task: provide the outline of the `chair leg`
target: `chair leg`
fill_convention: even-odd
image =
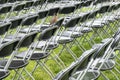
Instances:
[[[77,60],[77,56],[75,54],[67,45],[68,44],[63,44],[63,46],[65,46],[66,51],[68,51],[75,61]]]
[[[20,80],[21,76],[20,74],[17,79],[18,80]],[[23,71],[23,67],[22,70],[21,69],[20,73],[21,75]]]
[[[101,32],[99,28],[96,32],[96,33],[103,41],[103,38],[104,40],[103,35],[101,35],[102,31]]]
[[[90,41],[91,40],[87,40],[91,38],[89,37],[88,33],[86,33],[86,37],[85,38],[86,42],[88,42],[91,48],[93,44],[94,45],[95,44],[94,40]],[[88,37],[88,38],[87,39],[87,37]],[[92,42],[93,42],[93,43],[92,44]]]
[[[101,72],[101,76],[106,80],[110,80],[110,79]]]
[[[120,71],[115,67],[114,68],[120,75]]]
[[[52,72],[46,65],[47,64],[45,64],[41,61],[38,60],[37,63],[49,74],[52,80],[54,78],[54,74]]]
[[[34,80],[35,80],[33,76],[25,69],[25,66],[23,69],[28,75],[28,77],[29,75],[31,79]]]
[[[99,38],[103,40],[103,37],[99,34],[102,32],[99,33],[98,31],[100,30],[96,29],[93,28],[93,32],[94,32],[91,38],[95,40],[95,38],[99,37]]]
[[[96,76],[94,72],[93,71],[92,73],[94,76],[95,78]]]
[[[74,40],[69,44],[70,46],[71,49],[73,46],[77,46],[73,43],[75,43],[75,40]]]
[[[76,47],[77,45],[79,49],[83,51],[82,52],[86,51],[86,49],[76,40],[78,39],[74,39],[75,41]]]
[[[118,55],[115,54],[116,57],[119,61],[120,59],[118,56]]]
[[[112,68],[118,73],[120,74],[120,72],[116,67]],[[111,70],[117,79],[119,79],[113,71]],[[110,64],[107,63],[107,64],[110,68]]]
[[[62,46],[62,48],[57,54],[59,57],[61,55],[65,48],[65,46]]]
[[[18,70],[15,69],[14,72],[15,70],[16,74],[17,74],[23,79],[21,80],[25,80],[26,79],[22,76],[23,75],[19,73]],[[13,80],[16,78],[12,79]]]
[[[55,62],[59,65],[62,70],[63,68],[63,66],[59,63],[57,59],[51,55],[50,55],[53,60],[55,60]]]
[[[105,30],[103,29],[105,28],[102,28],[103,32],[106,36],[107,37],[113,37]]]
[[[107,26],[105,30],[107,31],[105,32],[113,33],[113,34],[117,31],[113,28],[112,27],[110,24],[107,24]]]
[[[116,74],[111,70],[109,71],[114,75],[117,80],[120,80]]]
[[[16,70],[15,73],[12,79],[12,80],[16,80],[15,79],[17,75]],[[18,71],[18,70],[17,69],[17,71]]]
[[[117,61],[116,63],[119,67],[120,65]]]
[[[90,47],[93,45],[92,42],[87,39],[88,35],[88,33],[85,33],[83,36],[83,42],[81,43],[85,43],[84,42],[89,44]]]
[[[57,54],[53,51],[53,53],[58,60],[61,64],[63,67],[63,68],[67,68],[66,67],[64,63],[58,56],[59,55],[55,55]]]
[[[116,75],[111,69],[110,72],[114,75],[117,80],[119,80],[118,76],[116,76]],[[111,66],[107,63],[103,65],[105,65],[106,68],[108,66],[109,67]]]
[[[74,46],[79,48],[82,52],[84,52],[83,48],[81,46],[79,42],[78,45],[75,39],[74,40],[70,45],[70,48],[74,47]]]
[[[88,41],[90,41],[92,43],[94,44],[92,45],[96,44],[94,40],[93,41],[92,36],[91,38],[89,34],[87,35],[89,39]]]
[[[33,75],[39,64],[36,62],[36,64],[31,72],[32,76]]]
[[[33,75],[35,71],[38,67],[42,67],[44,71],[45,69],[46,73],[50,75],[51,79],[55,78],[54,77],[53,74],[47,66],[46,68],[46,65],[41,61],[37,60],[36,63],[35,67],[34,68],[31,73]]]
[[[32,80],[36,80],[34,78],[30,73],[31,72],[29,72],[24,68],[26,67],[23,67],[20,73],[21,75],[18,76],[17,80],[20,80],[22,75],[23,70],[25,73],[26,71],[27,76],[29,76]]]

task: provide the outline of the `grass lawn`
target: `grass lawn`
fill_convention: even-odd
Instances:
[[[40,68],[37,68],[34,74],[33,73],[33,77],[36,79],[34,80],[51,80],[49,75],[46,73],[42,67],[38,67]],[[56,61],[50,58],[52,57],[49,57],[49,58],[46,63],[46,64],[52,71],[55,75],[61,70],[60,66],[55,62]],[[68,66],[74,61],[72,57],[71,56],[67,51],[64,51],[60,56],[60,57],[65,64],[67,66]],[[79,58],[82,53],[82,51],[75,45],[73,45],[72,49],[77,56],[78,56]],[[29,61],[29,63],[26,68],[30,73],[36,63],[34,62],[36,61]],[[115,80],[116,79],[110,71],[104,71],[103,74],[104,72],[106,76],[109,77],[110,80]],[[14,70],[13,72],[12,70],[10,76],[5,79],[6,80],[11,80],[14,74]],[[88,44],[87,42],[84,42],[83,46],[87,49],[90,49],[91,48]],[[61,48],[61,46],[60,46],[54,50],[56,54],[58,53]],[[100,43],[101,39],[100,38],[96,38],[96,43]],[[118,77],[120,78],[119,72],[118,74],[115,70],[114,70],[113,70]],[[103,77],[100,76],[98,80],[104,80]],[[117,64],[116,66],[120,71],[120,68]],[[26,75],[25,79],[26,77],[26,80],[30,80]],[[50,54],[53,56],[54,56],[54,54]],[[119,60],[115,60],[118,62],[119,62]],[[24,71],[23,74],[24,75],[25,75]],[[43,61],[45,60],[40,60]]]
[[[45,72],[42,66],[44,65],[41,65],[40,67],[36,69],[35,74],[34,72],[33,76],[35,79],[36,80],[51,80],[50,76]],[[53,73],[55,76],[60,70],[61,72],[61,67],[54,61],[56,60],[51,59],[51,56],[49,56],[49,57],[46,63],[45,63],[50,69]],[[69,66],[74,60],[70,54],[66,51],[64,51],[60,56],[61,60],[63,61],[66,66]],[[71,48],[75,54],[79,57],[80,57],[80,56],[83,52],[75,45],[74,44],[72,48]],[[35,65],[36,64],[35,61],[29,61],[29,63],[26,68],[29,72],[31,72]],[[104,71],[103,74],[104,72],[106,76],[111,80],[116,80],[116,79],[110,71]],[[81,40],[81,45],[83,45],[87,50],[91,48],[87,42],[82,42]],[[15,73],[14,71],[9,72],[12,73],[5,79],[3,80],[11,80],[13,77]],[[61,48],[61,44],[57,49],[53,50],[55,51],[55,54],[57,54]],[[101,39],[100,38],[96,38],[95,41],[96,43],[100,43],[101,41]],[[113,70],[116,75],[120,78],[120,74],[118,73],[114,70]],[[85,9],[87,8],[83,8],[83,10],[80,10],[84,12],[84,10],[87,11],[85,10],[90,10],[89,8]],[[30,80],[31,79],[27,76],[25,76],[25,78],[26,80]],[[100,76],[98,80],[105,80]],[[116,66],[120,71],[120,66],[116,65]],[[51,54],[52,56],[56,56],[52,53]],[[22,74],[23,75],[25,75],[24,71]],[[43,62],[46,60],[40,60]],[[119,60],[115,60],[118,62],[119,62]],[[104,34],[103,35],[103,36],[105,39],[106,37],[104,37]],[[119,53],[118,56],[120,57]],[[21,70],[20,68],[19,73]],[[109,33],[113,34],[110,32],[109,32]],[[90,36],[92,34],[91,32]],[[24,50],[26,49],[21,49]]]

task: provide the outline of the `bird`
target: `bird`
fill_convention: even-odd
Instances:
[[[58,16],[56,12],[53,17],[50,21],[50,25],[55,24],[53,23],[57,22]]]

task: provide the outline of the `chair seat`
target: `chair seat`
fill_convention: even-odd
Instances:
[[[77,38],[83,35],[82,33],[78,32],[68,31],[64,31],[61,36],[70,37],[68,36],[72,37],[73,38]],[[59,34],[58,36],[60,36]],[[71,35],[72,36],[70,36],[70,35]]]
[[[4,21],[0,22],[0,35],[2,35],[6,32],[7,32],[10,27],[10,25],[11,23],[7,21]]]
[[[96,24],[96,22],[98,23],[105,24],[103,25],[109,24],[109,20],[108,22],[106,17],[106,20],[103,16],[103,18],[99,18],[94,21]]]
[[[88,27],[97,28],[103,28],[104,26],[105,25],[100,22],[102,21],[93,21],[95,22],[89,21],[91,22],[88,22],[82,26]]]
[[[104,16],[104,19],[110,22],[114,22],[115,20],[115,16]]]
[[[115,54],[114,52],[113,55],[112,53],[109,59],[114,59],[116,57]]]
[[[12,60],[12,62],[11,62],[9,67],[10,71],[12,69],[18,69],[24,67],[28,64],[28,62],[24,60],[16,60],[18,59],[14,60],[16,59]],[[8,60],[1,60],[0,63],[0,68],[4,68],[4,67],[6,64]]]
[[[67,16],[67,18],[66,16],[63,22],[62,25],[65,25],[71,18],[71,16]]]
[[[14,35],[9,35],[7,36],[3,39],[0,39],[1,40],[2,40],[2,43],[4,43],[12,41],[16,39],[19,39],[25,36],[26,35],[28,34],[18,34],[16,38],[14,38]]]
[[[0,70],[0,80],[1,80],[5,78],[10,74],[9,71]]]
[[[52,26],[49,25],[51,24],[43,24],[40,29],[40,32],[41,32],[46,29]],[[33,28],[38,29],[40,28],[37,28],[41,25],[36,26]]]
[[[116,21],[117,20],[120,20],[120,16],[115,16]]]
[[[92,28],[84,27],[72,27],[74,28],[69,28],[68,31],[72,31],[73,30],[77,32],[80,32],[81,30],[81,33],[88,33],[92,31]]]
[[[38,51],[34,51],[31,56],[30,59],[31,60],[38,60],[46,58],[49,54],[49,52]],[[26,55],[26,51],[21,53],[20,53],[17,55],[15,56],[18,58],[22,58]],[[26,58],[28,58],[29,57],[31,52],[33,51],[31,49]]]
[[[120,50],[120,46],[118,45],[115,49],[115,51],[118,50]]]
[[[119,16],[120,16],[120,11],[118,11],[116,15]]]
[[[4,43],[13,41],[13,39],[9,39],[5,38],[4,39],[0,39],[1,42],[2,40],[2,45]]]
[[[115,65],[115,61],[111,59],[107,60],[104,61],[104,59],[98,58],[100,59],[97,59],[95,60],[93,65],[97,64],[96,65],[94,69],[98,69],[102,63],[103,61],[105,62],[104,63],[100,69],[102,71],[109,70],[113,69]],[[93,68],[93,66],[90,67]]]
[[[58,43],[56,43],[53,41],[54,42],[49,42],[49,43],[45,41],[41,41],[37,44],[37,43],[36,41],[32,46],[33,49],[35,46],[37,50],[38,49],[42,49],[44,47],[48,47],[45,49],[49,50],[54,49],[58,47]],[[36,43],[37,45],[37,47],[36,47]]]
[[[29,28],[25,28],[21,30],[20,29],[20,33],[27,33],[28,31],[31,32],[35,31],[39,31],[39,28],[34,28],[34,27],[30,29]]]
[[[40,32],[48,28],[49,28],[50,25],[46,25],[48,24],[44,25],[43,24],[40,28],[40,25],[35,26],[31,28],[25,28],[21,30],[20,29],[20,33],[25,33],[29,31],[30,32],[36,31],[40,31]]]
[[[54,41],[60,43],[58,44],[63,44],[68,43],[73,41],[73,38],[69,37],[61,36],[56,36],[52,37],[52,40],[50,41]]]
[[[110,40],[111,40],[111,38],[107,38],[105,39],[104,39],[100,42],[104,43]]]
[[[102,44],[100,43],[101,44],[96,44],[92,46],[93,49],[96,48],[100,47]]]
[[[100,73],[98,70],[93,70],[89,69],[85,75],[82,80],[96,80],[98,77],[99,79]],[[71,80],[77,80],[77,78],[80,74],[84,72],[84,70],[80,70],[82,71],[78,71],[71,76],[70,79]]]
[[[95,22],[100,22],[100,23],[105,25],[109,24],[109,20],[108,22],[107,17],[106,20],[103,16],[103,18],[99,18],[94,21]]]
[[[16,35],[17,38],[21,38],[25,36],[26,35],[28,34],[18,33],[17,37]],[[15,37],[16,36],[14,35],[9,35],[5,37],[7,38],[5,39],[11,39]]]

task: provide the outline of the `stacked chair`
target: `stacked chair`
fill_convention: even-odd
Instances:
[[[120,80],[120,40],[120,27],[119,29],[120,23],[120,1],[110,0],[0,0],[0,80],[110,80],[114,79],[115,80]],[[114,76],[112,78],[108,75]]]

